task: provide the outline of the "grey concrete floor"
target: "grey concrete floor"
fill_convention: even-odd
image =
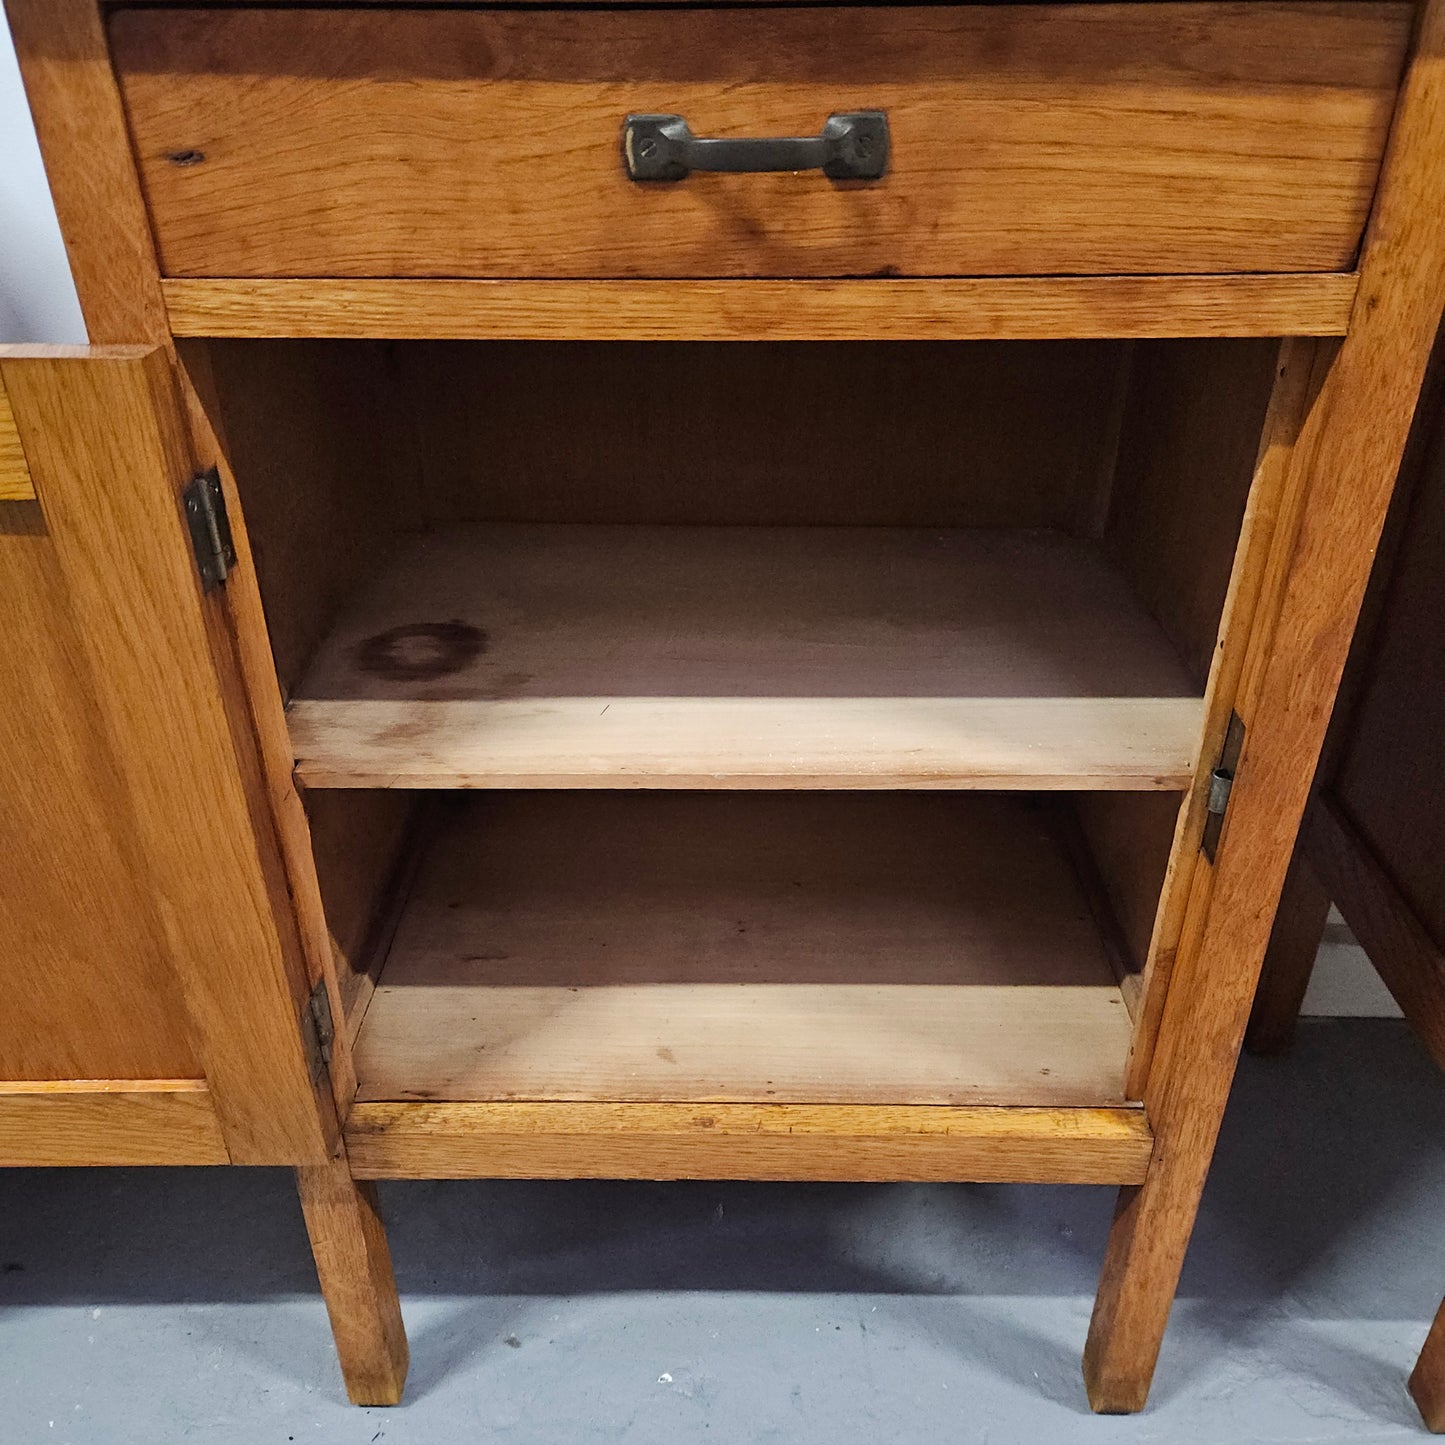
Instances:
[[[1392,1021],[1306,1022],[1292,1058],[1243,1064],[1147,1412],[1108,1420],[1088,1414],[1078,1366],[1111,1207],[1112,1190],[1062,1187],[432,1182],[382,1188],[414,1360],[404,1407],[357,1411],[345,1403],[288,1173],[270,1170],[0,1171],[0,1442],[35,1442],[387,1442],[802,1442],[1379,1442],[1425,1438],[1402,1385],[1445,1284],[1445,1085],[1402,1027]]]

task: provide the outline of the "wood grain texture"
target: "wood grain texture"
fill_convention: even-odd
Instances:
[[[1285,1053],[1294,1039],[1295,1028],[1325,931],[1331,903],[1330,897],[1298,843],[1282,890],[1251,1012],[1245,1043],[1250,1052],[1265,1056]]]
[[[1316,796],[1311,802],[1302,833],[1304,847],[1324,893],[1334,900],[1352,931],[1426,1049],[1441,1068],[1445,1068],[1445,954],[1364,837],[1333,796]]]
[[[0,503],[30,501],[35,499],[34,488],[7,395],[0,383]]]
[[[1392,133],[1380,196],[1363,256],[1361,288],[1350,331],[1319,391],[1288,463],[1298,491],[1307,479],[1309,501],[1292,545],[1273,625],[1252,627],[1237,707],[1248,734],[1215,864],[1194,871],[1208,883],[1175,965],[1144,1100],[1160,1144],[1144,1186],[1122,1190],[1085,1353],[1086,1381],[1096,1410],[1137,1410],[1143,1404],[1217,1133],[1267,939],[1384,515],[1408,435],[1413,409],[1445,300],[1445,243],[1437,185],[1445,154],[1445,2],[1430,0],[1421,15],[1417,44]]]
[[[410,1360],[386,1235],[374,1185],[354,1180],[344,1155],[328,1163],[296,1169],[298,1192],[349,1398],[353,1404],[367,1406],[399,1404]]]
[[[49,186],[91,342],[111,344],[165,342],[168,328],[152,234],[108,49],[99,0],[4,0],[4,6],[41,148]]]
[[[278,931],[290,917],[286,885],[263,855],[254,806],[259,779],[246,769],[249,724],[230,665],[231,633],[221,599],[202,599],[179,496],[196,467],[168,354],[161,350],[81,351],[74,353],[3,354],[0,366],[42,502],[83,655],[97,680],[92,696],[134,824],[143,885],[153,900],[158,931],[183,989],[201,1069],[210,1084],[229,1150],[236,1162],[288,1163],[328,1154],[326,1117],[303,1050],[299,1013],[309,989],[303,963]]]
[[[1142,1179],[1153,1142],[1143,1110],[761,1105],[736,1104],[358,1103],[347,1121],[347,1143],[353,1171],[372,1178],[590,1178],[1126,1183]]]
[[[91,1079],[48,1084],[41,1082],[0,1083],[0,1167],[196,1165],[215,1165],[230,1162],[212,1098],[202,1080],[160,1079],[144,1081]]]
[[[162,282],[171,328],[177,336],[567,340],[947,340],[1303,336],[1343,335],[1348,322],[1358,277],[1348,272],[1312,275],[982,278],[945,280],[703,281],[267,280],[169,280]]]
[[[360,1100],[509,1099],[1092,1105],[1121,1104],[1120,1078],[1130,1025],[1087,905],[1045,822],[1024,802],[976,796],[618,793],[494,794],[467,800],[422,868],[356,1045]]]
[[[1369,208],[1409,32],[1410,6],[1386,4],[1182,4],[764,9],[744,18],[724,10],[505,11],[119,10],[110,34],[164,271],[171,276],[771,277],[1341,271],[1352,265]],[[817,173],[697,177],[642,186],[628,180],[619,154],[626,112],[684,113],[697,135],[815,135],[830,112],[883,108],[892,132],[888,173],[880,183],[832,183]]]
[[[253,829],[273,905],[273,917],[301,1029],[309,1028],[310,997],[318,983],[325,986],[334,1018],[343,1018],[345,1000],[317,877],[308,827],[291,766],[281,697],[244,512],[233,504],[228,511],[237,561],[227,577],[224,608],[211,632],[229,683],[228,712],[252,812]],[[215,466],[225,497],[237,494],[208,351],[200,344],[182,342],[177,353],[177,378],[197,456]],[[347,1035],[342,1032],[334,1042],[326,1069],[313,1078],[323,1131],[329,1138],[337,1111],[347,1109],[356,1090]],[[323,1093],[329,1076],[331,1099],[328,1106]]]
[[[1410,1392],[1420,1410],[1422,1418],[1428,1429],[1437,1433],[1445,1433],[1445,1303],[1443,1301],[1409,1381]]]
[[[745,344],[616,342],[413,343],[392,345],[382,395],[411,422],[415,434],[390,450],[386,481],[394,514],[411,497],[421,498],[421,526],[447,527],[463,521],[746,525],[1045,527],[1071,530],[1106,461],[1108,417],[1125,345],[1115,342],[898,342],[861,348],[849,342]],[[324,343],[287,342],[299,352]],[[290,407],[284,393],[268,411]]]
[[[325,641],[287,714],[301,779],[309,786],[787,786],[1182,787],[1191,772],[1201,707],[1167,643],[1087,546],[1053,534],[844,529],[552,527],[459,528],[420,536],[357,600]]]
[[[299,777],[309,789],[561,788],[1147,790],[1180,788],[1187,782],[1201,713],[1196,699],[1120,699],[1097,705],[1073,699],[653,699],[622,697],[523,703],[297,701],[289,712]]]
[[[1331,344],[1291,338],[1281,344],[1276,361],[1275,380],[1258,445],[1254,469],[1205,694],[1204,718],[1195,776],[1177,820],[1142,979],[1127,1084],[1131,1099],[1144,1095],[1175,962],[1181,948],[1198,946],[1197,929],[1205,911],[1213,873],[1201,867],[1201,846],[1211,774],[1220,755],[1257,631],[1267,634],[1277,613],[1307,493],[1303,474],[1290,472],[1295,448],[1333,353]]]
[[[201,1070],[189,1036],[189,1018],[165,940],[110,735],[101,720],[97,692],[103,685],[83,651],[81,619],[74,610],[55,541],[37,502],[0,502],[0,743],[0,954],[4,1001],[0,1011],[0,1079],[195,1077]]]
[[[1189,866],[1198,844],[1203,796],[1232,701],[1233,658],[1242,655],[1255,585],[1266,556],[1280,474],[1279,457],[1300,424],[1313,344],[1242,339],[1135,344],[1131,357],[1118,449],[1103,532],[1103,546],[1175,645],[1196,685],[1209,689],[1203,736],[1197,738],[1191,795],[1183,809],[1140,798],[1080,799],[1079,810],[1128,941],[1130,970],[1123,983],[1140,1028],[1135,1052],[1156,1027],[1163,985],[1145,991],[1150,958],[1171,954]],[[1138,1067],[1130,1075],[1131,1097],[1143,1089]],[[1220,676],[1208,683],[1218,657]]]

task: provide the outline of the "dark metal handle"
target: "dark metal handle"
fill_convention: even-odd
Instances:
[[[765,138],[699,138],[692,133],[684,117],[671,114],[630,114],[624,120],[622,148],[628,175],[634,181],[677,181],[696,171],[723,172],[785,172],[818,169],[832,179],[879,179],[886,170],[890,140],[887,114],[878,110],[831,114],[817,137]]]

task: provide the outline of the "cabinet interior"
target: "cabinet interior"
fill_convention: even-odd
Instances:
[[[184,345],[226,447],[257,572],[365,1099],[568,1099],[1117,1105],[1135,1005],[1181,799],[1195,773],[1208,676],[1280,350],[1275,340],[1015,343],[648,343],[212,341]]]

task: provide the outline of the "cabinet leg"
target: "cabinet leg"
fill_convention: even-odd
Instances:
[[[409,1356],[390,1256],[373,1183],[354,1180],[344,1157],[324,1165],[298,1167],[296,1173],[299,1196],[349,1398],[357,1405],[392,1405],[400,1401],[408,1366]]]
[[[1120,1189],[1083,1360],[1085,1383],[1091,1408],[1101,1414],[1123,1414],[1144,1409],[1203,1187],[1202,1170],[1197,1183],[1179,1177],[1182,1171],[1156,1156],[1144,1183]]]
[[[1155,1134],[1155,1149],[1142,1184],[1121,1188],[1108,1241],[1083,1361],[1090,1406],[1100,1413],[1130,1413],[1144,1408],[1220,1128],[1258,972],[1258,952],[1252,968],[1245,949],[1215,952],[1206,944],[1178,960],[1144,1099]],[[1216,962],[1221,956],[1233,975]]]
[[[1410,1391],[1429,1430],[1438,1433],[1445,1433],[1445,1301],[1443,1301],[1409,1382]]]
[[[1245,1045],[1253,1054],[1272,1055],[1285,1052],[1290,1045],[1324,931],[1331,900],[1304,855],[1301,842],[1294,853],[1278,907],[1246,1036]]]

